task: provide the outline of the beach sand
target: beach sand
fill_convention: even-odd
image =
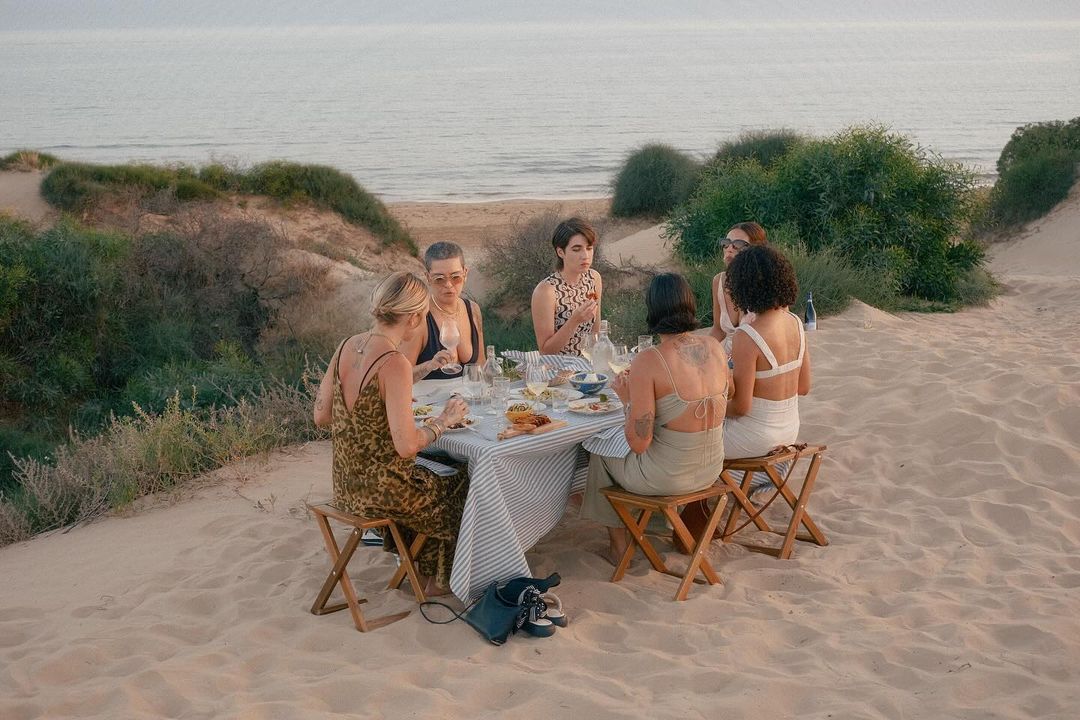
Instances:
[[[327,555],[302,501],[330,495],[330,449],[318,442],[221,470],[180,499],[160,498],[138,511],[0,549],[0,718],[259,718],[370,717],[669,718],[772,717],[829,718],[1074,718],[1080,715],[1080,391],[1080,197],[1065,206],[993,254],[1006,291],[989,306],[949,315],[888,314],[860,306],[821,322],[811,341],[816,386],[802,404],[803,438],[830,446],[809,510],[831,541],[828,547],[800,545],[789,562],[716,543],[709,553],[725,584],[693,587],[687,602],[673,603],[675,580],[650,571],[640,556],[622,583],[609,583],[611,568],[599,556],[605,533],[572,513],[528,555],[536,575],[558,571],[570,625],[549,639],[515,637],[504,647],[489,646],[466,624],[430,625],[419,614],[366,635],[355,631],[346,612],[318,618],[307,612],[328,568]],[[415,607],[408,592],[381,590],[393,567],[389,554],[361,548],[350,569],[372,617]]]

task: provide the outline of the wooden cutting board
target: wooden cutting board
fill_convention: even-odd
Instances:
[[[499,440],[509,439],[523,435],[534,435],[546,433],[566,426],[569,424],[566,420],[557,420],[541,426],[528,430],[519,429],[514,427],[509,427],[502,431],[497,436]]]

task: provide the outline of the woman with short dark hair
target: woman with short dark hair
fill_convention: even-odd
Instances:
[[[602,282],[599,273],[591,268],[598,234],[586,220],[574,217],[560,223],[553,232],[552,243],[556,257],[556,270],[539,283],[534,290],[531,302],[531,310],[537,346],[542,354],[581,355],[587,336],[596,334],[602,293]]]
[[[811,386],[810,357],[801,320],[788,310],[798,297],[798,286],[794,270],[789,261],[776,249],[766,246],[753,246],[743,250],[734,258],[727,272],[727,280],[732,300],[737,306],[755,314],[755,318],[736,327],[733,336],[734,384],[735,392],[727,408],[727,420],[724,427],[724,444],[729,458],[755,457],[767,454],[775,446],[796,443],[800,427],[798,397],[809,393]],[[767,479],[755,477],[754,490],[767,485]]]
[[[660,344],[637,354],[628,370],[615,378],[612,388],[623,402],[626,416],[624,431],[631,452],[621,459],[591,455],[582,515],[607,525],[609,534],[609,560],[616,564],[631,538],[599,490],[613,484],[640,495],[665,495],[691,493],[714,484],[721,471],[725,455],[722,426],[726,409],[729,374],[726,354],[714,337],[692,333],[698,327],[694,295],[687,281],[679,274],[667,273],[654,277],[646,293],[649,332],[660,336]]]

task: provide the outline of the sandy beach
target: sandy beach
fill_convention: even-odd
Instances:
[[[859,305],[823,321],[811,339],[816,386],[801,404],[803,439],[830,446],[809,510],[831,541],[828,547],[800,545],[789,562],[715,543],[709,555],[725,584],[693,589],[687,602],[673,603],[674,580],[651,571],[639,555],[625,581],[611,584],[603,530],[569,511],[560,526],[527,554],[535,575],[558,571],[570,625],[549,639],[515,637],[504,647],[489,646],[466,624],[429,625],[419,613],[370,634],[357,633],[345,612],[317,618],[307,612],[328,568],[327,555],[304,503],[330,494],[330,447],[318,442],[224,469],[173,497],[150,499],[131,512],[0,549],[0,710],[0,718],[271,718],[362,717],[679,718],[758,717],[843,718],[1073,718],[1080,715],[1080,285],[1080,195],[1071,199],[1013,240],[992,249],[992,266],[1005,290],[990,306],[947,315],[888,314]],[[449,204],[394,206],[425,245],[434,239],[463,240],[521,210]],[[372,617],[416,607],[408,593],[380,589],[394,566],[389,554],[361,549],[349,569]]]

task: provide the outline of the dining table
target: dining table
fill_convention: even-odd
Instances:
[[[465,604],[482,593],[489,584],[532,574],[525,553],[558,524],[564,515],[570,494],[584,488],[588,461],[583,442],[623,424],[623,413],[581,414],[567,410],[556,413],[549,409],[543,410],[553,421],[565,421],[566,425],[540,434],[498,439],[498,432],[508,425],[499,407],[496,414],[470,411],[475,421],[468,429],[443,434],[433,446],[468,465],[469,485],[450,578],[450,590]],[[437,403],[462,389],[462,385],[452,380],[426,380],[414,385],[414,397],[421,402]],[[541,356],[547,367],[580,369],[584,361],[577,357]]]

